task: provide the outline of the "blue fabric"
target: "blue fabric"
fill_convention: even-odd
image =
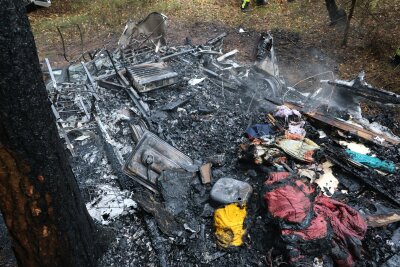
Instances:
[[[269,124],[256,124],[252,126],[245,131],[245,135],[246,137],[251,139],[255,138],[259,138],[263,136],[275,134],[273,133],[275,132],[271,129],[271,125]]]
[[[346,152],[351,158],[353,160],[360,163],[375,169],[390,173],[394,173],[396,170],[396,165],[391,161],[385,161],[381,160],[378,158],[370,156],[355,152],[351,150],[347,149]]]

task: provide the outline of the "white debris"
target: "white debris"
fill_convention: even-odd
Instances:
[[[117,188],[109,185],[99,185],[99,192],[101,194],[90,202],[85,205],[91,217],[102,223],[104,225],[108,225],[112,220],[121,215],[124,210],[131,210],[137,208],[137,203],[129,197],[130,193],[127,191],[121,191]]]
[[[347,120],[345,120],[341,118],[336,117],[337,120],[344,122],[348,124],[357,126],[361,128],[365,128],[360,124],[351,119]]]
[[[239,31],[239,33],[245,33],[246,31],[242,28],[240,28]]]
[[[185,223],[184,225],[184,229],[193,233],[196,233],[197,231],[193,229],[187,224]]]
[[[130,208],[137,208],[137,204],[134,200],[130,199],[124,199],[124,203],[125,207]]]
[[[319,138],[323,139],[321,138],[326,138],[327,136],[325,132],[321,130],[318,131],[319,135]]]
[[[399,137],[392,132],[388,127],[382,125],[377,122],[374,122],[370,123],[368,119],[363,118],[359,118],[355,120],[357,121],[351,120],[349,120],[345,121],[341,119],[337,118],[337,119],[353,125],[355,125],[373,132],[377,134],[385,136],[385,137],[400,141],[400,137]],[[386,140],[383,139],[385,138],[377,137],[375,139],[378,143],[382,143]]]
[[[232,68],[238,68],[242,66],[238,64],[234,61],[230,59],[226,59],[225,62],[227,64],[231,65]],[[248,76],[248,74],[249,70],[246,70]]]
[[[62,70],[53,70],[53,74],[56,76],[60,76],[62,74]]]
[[[233,56],[234,55],[240,51],[236,49],[233,50],[217,58],[218,63],[219,62],[223,61],[229,57]]]
[[[135,232],[135,233],[132,237],[133,240],[135,240],[139,238],[145,234],[145,231],[143,229],[139,229],[141,230]]]
[[[338,179],[333,175],[331,167],[333,166],[332,162],[328,161],[327,161],[322,164],[324,174],[319,177],[315,182],[318,184],[322,191],[325,195],[329,196],[333,195],[337,188],[339,183]]]
[[[82,135],[74,139],[77,141],[82,141],[87,139],[91,137],[88,135]]]
[[[131,153],[132,151],[132,147],[130,146],[124,146],[121,150],[120,148],[120,152],[122,156],[124,156]]]
[[[301,177],[306,177],[311,180],[309,181],[313,183],[314,182],[316,177],[316,173],[312,170],[306,169],[301,169],[298,171],[298,175]]]
[[[370,153],[372,151],[369,148],[362,144],[354,142],[339,141],[339,144],[346,147],[351,150],[358,153],[366,155]]]
[[[347,86],[352,87],[354,84],[354,80],[350,81],[338,80],[333,81],[338,84]]]
[[[323,259],[316,257],[315,256],[313,263],[313,267],[324,267],[324,264]]]
[[[115,113],[117,114],[113,114],[114,121],[113,123],[115,124],[121,121],[129,121],[131,118],[125,114],[121,113]]]
[[[375,143],[382,144],[385,142],[385,139],[377,136],[374,138]]]
[[[204,79],[205,81],[205,77],[201,78],[193,78],[188,81],[189,85],[193,86],[198,84],[202,82]]]
[[[179,113],[187,114],[187,110],[183,108],[178,107],[177,110],[178,114]]]
[[[392,247],[395,245],[393,241],[391,240],[386,240],[386,244]]]
[[[392,139],[397,140],[395,141],[400,141],[400,137],[396,135],[387,127],[382,125],[377,122],[373,122],[369,124],[369,128],[368,126],[367,128],[374,132],[378,134],[381,134]]]
[[[289,127],[288,132],[292,134],[301,135],[299,136],[305,137],[306,133],[305,129],[303,128],[305,124],[305,121],[302,121],[298,122],[291,122],[289,123]]]

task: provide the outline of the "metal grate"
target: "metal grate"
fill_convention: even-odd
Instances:
[[[165,63],[146,63],[133,66],[127,68],[127,73],[128,77],[132,82],[136,88],[140,92],[144,92],[153,90],[159,88],[174,84],[178,82],[178,74],[170,69]]]

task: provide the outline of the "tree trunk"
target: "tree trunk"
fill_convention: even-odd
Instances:
[[[19,267],[55,267],[59,266],[78,267],[95,266],[96,259],[95,236],[95,227],[81,199],[80,192],[69,164],[57,130],[55,119],[51,112],[50,105],[44,84],[33,37],[22,0],[0,0],[0,122],[0,208],[13,243],[13,248]]]
[[[350,24],[354,11],[357,0],[352,0],[351,8],[350,9],[349,14],[346,25],[344,36],[342,43],[342,46],[346,46],[347,44],[348,37],[350,29]]]
[[[335,0],[325,0],[329,16],[332,24],[334,24],[345,19],[346,18],[346,14],[344,10],[343,9],[339,9],[337,5],[336,4]]]

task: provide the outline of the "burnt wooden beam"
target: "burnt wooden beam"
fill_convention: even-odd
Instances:
[[[400,143],[398,140],[388,137],[384,135],[372,132],[361,127],[356,125],[350,124],[335,118],[329,117],[317,112],[310,112],[306,113],[302,112],[306,116],[324,123],[348,133],[352,134],[369,141],[374,142],[377,136],[378,137],[393,145],[397,145]],[[301,111],[301,107],[297,105],[290,103],[285,102],[284,105],[292,109],[295,109]]]

